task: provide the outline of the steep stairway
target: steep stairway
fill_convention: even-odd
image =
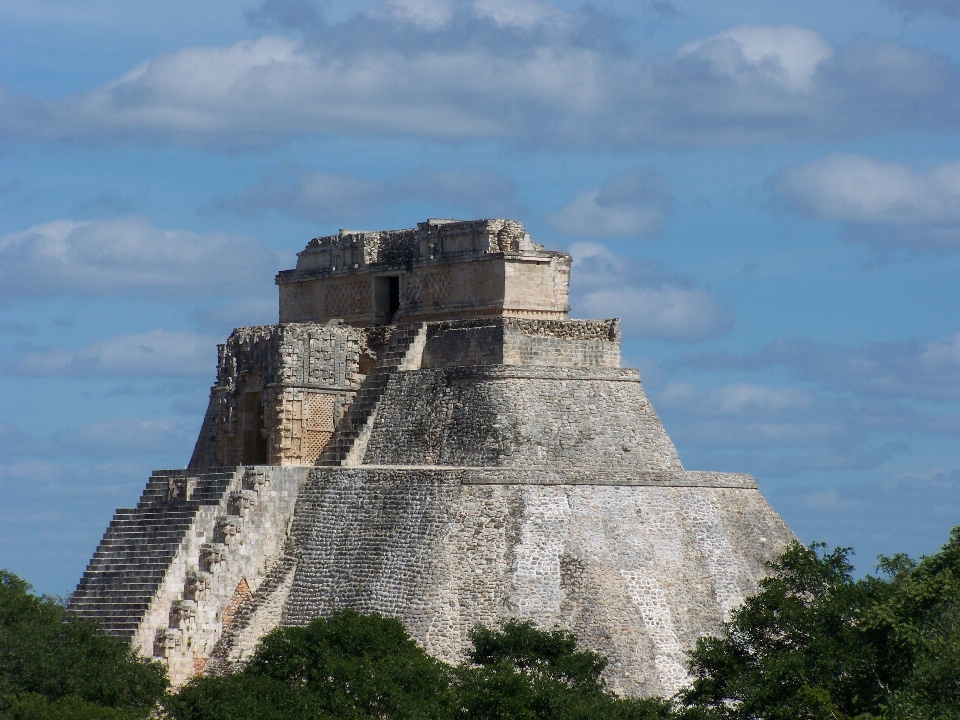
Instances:
[[[340,421],[334,434],[318,460],[316,465],[335,466],[351,466],[360,464],[375,420],[377,407],[391,377],[397,371],[418,369],[426,340],[426,323],[414,323],[397,327],[386,346],[379,356],[376,365],[363,382],[349,408]]]
[[[201,508],[220,504],[242,469],[226,469],[209,472],[183,471],[158,471],[153,473],[135,509],[118,509],[69,603],[69,610],[78,617],[99,620],[108,634],[129,639],[135,634],[147,610],[158,592],[173,559],[178,553]]]

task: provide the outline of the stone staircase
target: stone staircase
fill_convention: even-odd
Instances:
[[[212,472],[158,471],[152,475],[136,507],[117,510],[100,544],[69,603],[70,611],[81,618],[100,620],[106,633],[129,640],[133,637],[160,589],[171,563],[179,553],[202,508],[221,505],[230,486],[236,484],[242,469],[231,468]]]
[[[397,327],[383,351],[379,355],[377,363],[361,385],[351,405],[341,419],[334,434],[318,460],[317,465],[334,466],[360,466],[376,418],[377,406],[394,372],[419,369],[426,340],[426,323],[414,323]]]
[[[205,663],[222,632],[279,559],[299,491],[311,468],[300,466],[251,466],[225,469],[155,471],[135,508],[118,510],[68,605],[74,615],[100,621],[107,633],[123,638],[145,655],[164,659],[171,681],[177,686],[203,670]]]

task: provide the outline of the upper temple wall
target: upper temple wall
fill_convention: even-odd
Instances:
[[[358,327],[392,323],[485,317],[510,317],[556,320],[567,318],[571,257],[565,253],[548,251],[531,240],[520,222],[506,220],[449,221],[432,219],[413,229],[376,232],[341,231],[337,235],[313,239],[298,256],[297,268],[279,273],[276,280],[280,290],[280,322],[324,322],[336,318]]]

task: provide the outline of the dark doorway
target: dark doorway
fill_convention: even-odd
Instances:
[[[400,306],[399,281],[399,276],[391,276],[389,279],[389,320],[391,323]]]
[[[400,307],[400,276],[379,276],[374,278],[374,309],[378,322],[388,324],[392,322]]]
[[[243,441],[242,464],[247,465],[267,464],[268,438],[264,436],[264,411],[261,392],[248,392],[243,395],[243,405],[242,412],[243,424],[242,437]]]

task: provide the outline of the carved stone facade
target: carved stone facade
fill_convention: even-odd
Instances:
[[[189,468],[205,468],[250,465],[314,465],[332,435],[344,407],[349,405],[363,379],[359,372],[361,347],[365,341],[363,333],[348,326],[299,323],[272,326],[240,328],[233,332],[226,344],[219,346],[217,379]]]
[[[199,672],[221,673],[243,663],[264,633],[280,624],[299,625],[345,606],[397,616],[426,650],[452,663],[461,659],[472,626],[517,617],[572,630],[584,645],[611,658],[606,678],[617,691],[632,694],[672,693],[685,682],[684,654],[702,634],[715,631],[793,536],[747,475],[687,471],[644,391],[638,371],[620,367],[620,321],[566,319],[570,257],[535,245],[518,222],[497,219],[463,222],[430,220],[411,230],[364,233],[347,231],[309,242],[294,271],[279,274],[281,324],[236,330],[220,349],[217,381],[188,470],[155,472],[137,508],[118,511],[70,603],[75,613],[104,620],[107,631],[127,638],[145,654],[165,658],[176,684]]]
[[[280,290],[280,322],[321,322],[338,317],[349,324],[365,327],[380,324],[489,316],[563,320],[568,314],[570,255],[548,251],[531,241],[520,222],[505,220],[454,221],[431,219],[414,229],[368,232],[342,230],[338,235],[313,239],[299,255],[296,269],[279,273],[277,280]]]

